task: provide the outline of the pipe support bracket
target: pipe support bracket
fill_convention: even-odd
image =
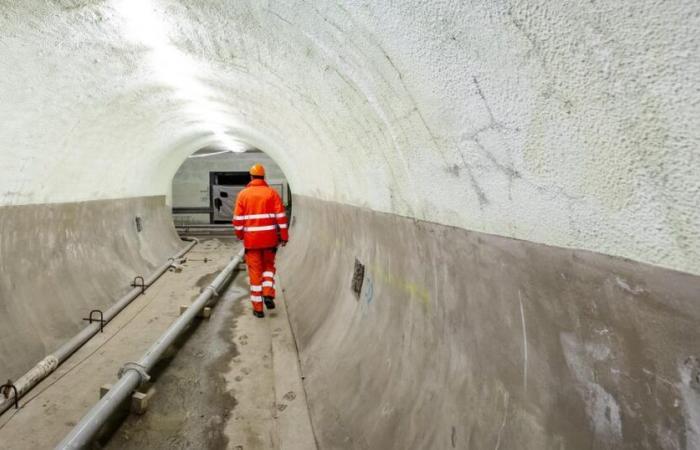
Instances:
[[[118,378],[121,379],[127,372],[131,370],[135,371],[139,374],[140,378],[139,386],[147,382],[151,379],[147,372],[145,367],[135,362],[126,362],[120,369],[118,373]]]

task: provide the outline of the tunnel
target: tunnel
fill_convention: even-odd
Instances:
[[[298,374],[306,405],[292,414],[308,416],[314,439],[294,446],[294,433],[273,448],[364,449],[699,449],[700,437],[700,3],[689,0],[504,1],[462,0],[348,1],[304,0],[0,0],[0,383],[6,383],[0,402],[12,401],[12,384],[83,328],[90,310],[104,311],[146,277],[185,247],[173,224],[173,176],[192,154],[207,147],[238,154],[248,148],[260,149],[278,165],[291,186],[290,242],[278,252],[278,277],[288,320],[270,326],[270,334],[290,332],[290,356],[281,371]],[[43,380],[0,417],[0,448],[54,448],[98,399],[96,390],[84,401],[71,403],[69,393],[117,382],[115,369],[89,376],[57,366],[60,382],[73,380],[52,410],[41,401],[58,377]],[[194,259],[217,258],[218,271],[241,249],[232,233],[228,238],[194,245],[182,275],[205,266]],[[210,320],[246,320],[250,337],[264,329],[251,318],[244,293],[239,302],[223,295]],[[148,290],[173,289],[172,309],[200,294],[201,285],[174,282],[175,272],[168,272]],[[231,437],[186,444],[156,442],[152,448],[272,448],[266,444],[238,446]],[[236,392],[230,401],[240,412],[244,401],[278,402],[283,392]],[[197,400],[198,422],[237,428],[230,416],[210,420],[205,394]],[[192,335],[193,354],[214,352],[212,341]],[[152,408],[169,400],[157,392],[168,384],[156,378]],[[244,291],[247,281],[241,271],[233,289]],[[202,370],[203,387],[214,376]],[[201,321],[196,334],[214,326]],[[32,407],[40,411],[21,423]]]

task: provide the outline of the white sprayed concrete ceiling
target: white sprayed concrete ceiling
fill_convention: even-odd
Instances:
[[[61,202],[167,193],[176,168],[190,153],[206,145],[237,147],[239,140],[266,150],[283,167],[296,193],[471,229],[545,243],[594,250],[700,274],[700,3],[695,0],[501,1],[222,1],[165,0],[53,1],[0,1],[0,204]]]

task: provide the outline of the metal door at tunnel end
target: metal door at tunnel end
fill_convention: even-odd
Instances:
[[[233,218],[233,212],[235,208],[235,203],[238,193],[245,188],[250,179],[249,172],[209,172],[210,186],[210,223],[230,223]],[[285,207],[289,204],[289,195],[286,181],[275,179],[266,180],[271,188],[275,189],[283,200]]]
[[[233,211],[235,207],[235,201],[238,194],[245,186],[249,180],[249,173],[240,171],[238,172],[209,172],[210,198],[210,223],[218,223],[231,222],[233,218]]]
[[[233,218],[233,211],[237,194],[246,186],[212,185],[212,193],[213,203],[212,208],[213,222],[219,222],[223,221],[227,222],[231,222]]]

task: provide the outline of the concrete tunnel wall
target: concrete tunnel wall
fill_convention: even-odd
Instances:
[[[52,208],[69,210],[99,200],[130,203],[111,228],[93,228],[91,219],[82,221],[73,238],[95,248],[90,234],[125,234],[125,245],[136,247],[131,221],[143,198],[167,194],[174,172],[187,155],[207,145],[236,149],[244,143],[266,150],[284,170],[297,197],[295,239],[281,263],[290,275],[305,261],[315,262],[313,293],[286,278],[290,291],[304,296],[290,307],[308,377],[318,380],[333,376],[328,367],[345,367],[348,389],[323,397],[323,383],[307,383],[318,436],[324,449],[345,445],[375,449],[380,442],[417,443],[421,432],[427,446],[462,446],[465,442],[503,444],[528,438],[531,445],[597,446],[698,447],[698,387],[691,383],[697,349],[697,295],[700,266],[700,94],[697,88],[700,69],[700,4],[689,0],[572,2],[518,1],[289,2],[97,1],[0,2],[0,200],[4,237],[26,224],[12,214],[14,206],[33,208],[38,237],[64,225],[50,221]],[[398,382],[387,396],[415,396],[431,417],[409,413],[399,418],[392,403],[346,402],[353,392],[368,400],[364,387],[393,373],[411,380],[425,378],[423,353],[434,350],[439,376],[459,384],[452,399],[433,395],[418,383]],[[376,271],[367,274],[388,284],[365,306],[348,296],[349,268],[356,256]],[[47,271],[45,292],[2,298],[36,305],[35,314],[48,320],[43,305],[54,297],[71,298],[71,293]],[[545,260],[575,254],[565,248],[592,251],[589,271],[574,263],[558,279],[578,279],[577,289],[550,277],[555,268]],[[378,338],[377,353],[396,348],[400,373],[370,357],[362,329]],[[503,329],[479,339],[464,333],[501,311]],[[0,256],[7,267],[24,248],[19,240],[3,238]],[[504,360],[518,367],[528,353],[529,389],[502,366]],[[407,258],[411,247],[431,263],[388,270]],[[72,329],[43,327],[31,340],[58,339]],[[158,246],[162,257],[176,246],[170,225],[162,224],[166,237]],[[406,240],[390,241],[383,220],[399,223]],[[527,318],[543,329],[536,342],[523,341]],[[427,297],[435,309],[377,306],[399,302],[419,302]],[[42,248],[25,255],[35,261],[69,252],[69,247],[60,246],[48,257]],[[599,329],[584,320],[589,309],[601,311]],[[3,315],[0,336],[7,342],[12,314]],[[520,250],[487,258],[506,241]],[[97,269],[68,268],[78,281]],[[638,409],[632,394],[650,397],[648,408]],[[518,251],[537,247],[539,258],[523,259]],[[649,297],[651,306],[614,304]],[[31,283],[18,273],[3,286]],[[341,355],[355,355],[357,367],[346,367]],[[442,254],[453,244],[464,252],[449,257]],[[495,273],[499,264],[512,270],[505,279]],[[533,291],[541,294],[537,308],[528,305]],[[314,354],[323,355],[328,366],[313,364]],[[487,350],[502,344],[501,360]],[[150,257],[137,250],[134,254],[145,266]],[[113,265],[132,263],[118,253]],[[312,239],[317,234],[328,237],[324,246]],[[71,315],[82,314],[83,305],[76,303]],[[331,255],[337,238],[344,250]],[[326,340],[335,347],[318,348]]]

